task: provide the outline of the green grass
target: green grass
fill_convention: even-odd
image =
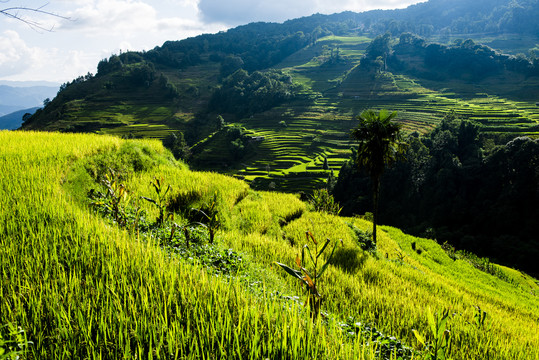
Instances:
[[[128,141],[108,136],[0,131],[0,170],[4,175],[0,181],[0,324],[11,323],[21,327],[30,342],[26,358],[239,358],[278,358],[301,359],[316,358],[373,359],[377,345],[367,335],[347,336],[348,323],[360,321],[389,336],[394,336],[409,347],[418,347],[411,329],[428,334],[427,310],[451,309],[448,323],[452,336],[451,359],[529,359],[539,357],[539,286],[537,281],[516,270],[500,267],[505,280],[478,270],[465,260],[452,260],[435,241],[412,237],[390,227],[381,227],[377,256],[362,252],[347,222],[367,231],[373,224],[358,218],[345,218],[313,212],[295,196],[281,193],[253,191],[243,182],[224,175],[194,172],[172,159],[158,141]],[[218,246],[232,249],[243,256],[243,269],[233,277],[213,276],[202,267],[175,256],[159,247],[157,236],[118,227],[89,208],[86,192],[97,185],[93,177],[110,165],[120,165],[129,195],[147,212],[147,219],[154,219],[158,213],[151,203],[136,200],[141,196],[155,197],[150,181],[159,176],[171,186],[170,199],[188,196],[197,207],[217,193],[223,225],[217,235]],[[291,265],[307,240],[304,233],[311,230],[318,241],[343,239],[319,287],[324,298],[323,310],[327,320],[312,323],[307,310],[302,310],[303,293],[298,284],[272,262],[277,261]],[[474,326],[475,305],[486,311],[488,330]],[[173,220],[180,223],[184,220],[179,212]],[[299,303],[289,299],[300,295]]]

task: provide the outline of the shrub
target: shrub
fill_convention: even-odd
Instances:
[[[314,191],[309,202],[313,207],[315,211],[324,212],[335,215],[339,215],[342,209],[336,201],[335,203],[334,197],[329,193],[327,189],[321,189]]]
[[[377,249],[376,244],[373,240],[372,236],[372,232],[368,231],[364,231],[360,229],[353,224],[347,222],[347,224],[353,232],[356,238],[358,243],[362,250],[374,253]]]

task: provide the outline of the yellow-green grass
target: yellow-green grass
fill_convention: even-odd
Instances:
[[[348,223],[367,231],[373,224],[360,218],[346,218],[313,212],[294,195],[249,190],[245,183],[223,175],[193,172],[173,160],[158,141],[128,141],[106,136],[21,132],[0,132],[0,171],[5,175],[0,182],[0,317],[2,323],[12,322],[22,327],[31,341],[29,358],[310,358],[371,359],[376,345],[362,336],[349,341],[336,325],[349,317],[375,325],[386,334],[396,336],[412,347],[416,345],[411,329],[428,334],[427,309],[434,311],[449,308],[453,314],[448,322],[453,340],[450,359],[530,359],[539,357],[539,287],[534,280],[513,269],[499,268],[514,282],[508,282],[478,270],[463,260],[453,261],[435,241],[407,236],[395,228],[383,227],[379,230],[378,256],[363,253]],[[245,255],[249,274],[260,274],[259,280],[214,277],[167,254],[151,241],[140,241],[136,235],[120,229],[91,211],[85,203],[84,191],[95,185],[81,169],[111,153],[120,153],[126,148],[148,158],[136,173],[126,174],[126,184],[132,197],[155,196],[149,181],[161,176],[172,187],[170,198],[191,192],[200,204],[217,193],[224,222],[216,241]],[[305,234],[309,229],[320,242],[327,238],[340,243],[318,288],[324,297],[323,312],[328,313],[328,322],[312,324],[306,311],[299,311],[300,307],[269,295],[278,290],[288,295],[300,295],[303,290],[273,262],[278,261],[291,265],[307,240]],[[474,305],[488,312],[486,330],[473,325]],[[257,288],[266,290],[257,295],[248,284],[262,282]],[[157,215],[148,202],[143,202],[150,218]],[[175,221],[181,222],[181,214],[176,214]]]
[[[0,190],[0,318],[3,323],[14,323],[22,328],[31,344],[25,357],[42,359],[105,358],[235,358],[239,359],[282,358],[366,358],[373,348],[360,346],[367,340],[346,341],[334,324],[311,323],[309,317],[266,296],[256,297],[245,291],[237,280],[223,281],[167,255],[159,248],[111,225],[93,213],[69,193],[65,185],[68,181],[70,169],[76,162],[94,154],[118,150],[125,142],[115,138],[86,135],[62,135],[51,133],[0,132],[0,168],[3,174]],[[167,155],[159,142],[137,142],[147,150]],[[178,176],[185,172],[185,167],[172,165],[170,170]],[[241,182],[235,181],[240,192],[242,188]],[[161,175],[167,169],[156,168]],[[216,186],[224,180],[218,177]]]

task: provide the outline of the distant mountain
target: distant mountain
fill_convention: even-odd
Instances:
[[[0,106],[0,116],[3,116],[12,113],[12,112],[20,110],[22,108],[19,106],[1,105]]]
[[[22,124],[22,118],[26,113],[33,114],[40,107],[34,107],[26,109],[19,110],[6,115],[0,117],[0,131],[5,129],[10,130],[14,130],[19,128]]]
[[[41,85],[37,86],[30,83],[22,82],[1,82],[0,89],[0,116],[3,115],[9,114],[15,111],[43,105],[43,101],[48,98],[51,99],[55,97],[58,91],[58,86],[45,86]],[[18,86],[6,85],[3,84],[12,84]]]
[[[40,86],[49,87],[57,89],[60,85],[60,83],[48,81],[20,81],[4,80],[0,80],[0,85],[6,85],[12,87],[33,87]]]

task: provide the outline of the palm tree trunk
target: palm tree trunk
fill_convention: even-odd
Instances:
[[[377,242],[377,233],[376,229],[378,221],[378,205],[380,186],[380,176],[377,176],[372,178],[373,184],[373,232],[372,230],[374,244],[378,243]]]

